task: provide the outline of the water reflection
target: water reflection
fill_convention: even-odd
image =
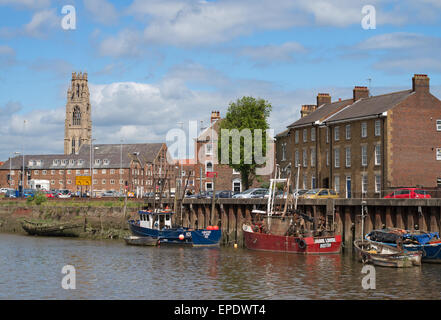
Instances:
[[[376,290],[364,290],[360,284],[364,275],[361,271],[362,266],[349,251],[341,255],[312,255],[308,256],[227,248],[198,248],[161,246],[160,248],[126,246],[123,242],[44,238],[0,234],[0,299],[196,299],[440,299],[441,265],[424,264],[420,267],[406,269],[376,268]],[[61,289],[62,267],[67,264],[76,266],[77,290]]]

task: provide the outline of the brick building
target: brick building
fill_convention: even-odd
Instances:
[[[25,188],[30,187],[29,183],[30,179],[49,180],[51,189],[55,190],[62,189],[67,189],[73,192],[90,192],[91,186],[76,186],[76,176],[92,176],[94,192],[98,194],[108,190],[123,191],[126,185],[128,191],[136,192],[140,195],[154,190],[160,178],[167,178],[171,180],[171,187],[174,188],[174,165],[167,164],[167,146],[162,143],[153,143],[149,144],[101,144],[93,145],[92,151],[89,145],[83,145],[76,154],[34,155],[24,155],[25,168],[24,183]],[[0,168],[0,187],[18,188],[22,180],[23,155],[19,155],[5,162]],[[91,167],[94,172],[91,174]]]
[[[291,142],[290,149],[284,152],[290,153],[296,167],[300,164],[299,186],[306,189],[317,187],[333,188],[344,197],[381,197],[395,188],[405,186],[417,186],[433,188],[441,183],[441,101],[430,93],[429,78],[425,75],[415,75],[412,79],[412,89],[375,96],[370,96],[368,88],[355,86],[352,99],[340,100],[332,103],[329,94],[318,94],[316,105],[302,106],[300,119],[288,126],[288,135]],[[285,139],[280,136],[276,143],[277,149],[282,150]],[[277,151],[277,163],[283,164]]]

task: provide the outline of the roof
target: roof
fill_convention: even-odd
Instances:
[[[288,128],[301,126],[314,123],[317,121],[322,121],[331,115],[342,109],[344,107],[352,103],[353,99],[344,100],[331,103],[327,103],[320,106],[313,112],[289,125]]]
[[[275,138],[279,138],[288,136],[288,134],[290,130],[291,129],[287,129],[283,131],[275,136]]]
[[[139,157],[144,161],[150,163],[154,161],[164,144],[162,143],[148,143],[144,144],[99,144],[93,145],[94,149],[93,155],[95,164],[93,167],[98,169],[113,168],[126,168],[130,167],[132,156],[135,152],[139,152]],[[36,170],[41,169],[57,170],[68,169],[85,169],[90,168],[90,145],[88,144],[81,147],[78,154],[65,155],[63,154],[37,155],[24,155],[25,167]],[[23,162],[23,156],[19,155],[11,159],[11,169],[21,169]],[[9,170],[9,159],[0,168]]]
[[[407,90],[366,98],[361,99],[337,112],[333,115],[326,119],[326,122],[342,121],[357,118],[369,117],[370,116],[379,115],[388,110],[392,108],[414,92],[411,90]]]

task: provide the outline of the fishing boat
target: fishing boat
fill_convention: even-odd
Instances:
[[[246,247],[251,250],[266,251],[307,254],[335,254],[341,251],[342,236],[335,233],[333,229],[334,223],[329,223],[327,228],[322,226],[313,230],[305,230],[305,221],[312,222],[316,226],[324,222],[319,223],[313,218],[297,210],[297,196],[295,199],[295,208],[289,213],[287,208],[288,200],[287,196],[283,211],[276,211],[274,205],[276,189],[276,183],[285,183],[288,190],[290,178],[284,179],[280,179],[280,170],[276,170],[279,176],[271,179],[266,211],[260,210],[251,211],[264,219],[257,222],[244,224],[242,228]],[[298,189],[298,179],[297,181],[297,191]]]
[[[78,235],[78,229],[84,226],[82,223],[54,223],[34,222],[26,220],[22,220],[21,223],[22,227],[29,235],[48,236],[56,236],[77,237]]]
[[[374,230],[368,233],[365,237],[366,240],[375,244],[385,244],[393,247],[402,246],[405,250],[414,252],[421,251],[422,253],[422,262],[441,263],[441,240],[438,232],[427,232],[416,230],[412,230],[394,229],[390,228],[388,229]]]
[[[422,251],[409,251],[388,245],[384,244],[375,244],[366,240],[354,240],[354,247],[357,253],[359,260],[364,263],[369,263],[380,266],[401,268],[421,265]]]
[[[139,216],[139,220],[128,220],[129,227],[133,235],[143,237],[150,237],[158,240],[158,244],[174,244],[196,246],[218,246],[221,238],[221,231],[218,226],[210,226],[204,229],[196,229],[180,227],[172,227],[172,218],[173,212],[166,210],[151,211],[145,210],[138,211]]]
[[[142,246],[156,246],[158,243],[158,239],[156,238],[150,237],[132,236],[128,236],[124,238],[124,239],[127,245]]]

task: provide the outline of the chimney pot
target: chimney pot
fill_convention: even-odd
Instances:
[[[317,108],[324,104],[329,103],[331,103],[331,97],[329,93],[318,93],[317,98],[317,105],[316,103]]]
[[[430,90],[430,78],[425,74],[414,74],[414,76],[412,79],[412,90],[415,92],[429,92]]]
[[[355,86],[353,90],[353,100],[354,102],[362,98],[368,98],[369,96],[369,89],[365,86]]]

